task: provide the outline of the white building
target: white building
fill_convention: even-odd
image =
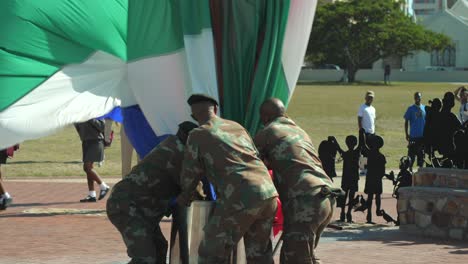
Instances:
[[[468,70],[468,0],[449,1],[447,0],[414,0],[414,11],[418,20],[422,15],[423,19],[419,22],[430,30],[444,34],[450,37],[453,42],[453,46],[441,51],[434,51],[430,53],[426,52],[418,52],[414,55],[403,59],[402,66],[409,71],[434,70]],[[425,11],[421,12],[421,10],[432,10],[436,10],[431,14],[423,14]],[[415,2],[430,2],[432,3],[417,3]]]
[[[414,11],[414,14],[419,18],[424,19],[432,15],[440,12],[448,8],[450,8],[454,5],[457,0],[407,0],[407,2],[412,2],[412,7]]]

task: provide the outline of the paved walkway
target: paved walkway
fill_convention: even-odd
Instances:
[[[105,201],[88,204],[79,203],[78,200],[86,195],[86,184],[83,179],[71,180],[45,180],[6,180],[5,185],[14,198],[14,204],[5,211],[0,211],[0,236],[2,242],[0,248],[0,264],[47,263],[53,264],[92,263],[124,263],[128,261],[123,243],[119,234],[105,216]],[[354,213],[357,224],[345,226],[344,230],[327,229],[322,238],[317,251],[323,263],[377,263],[381,264],[392,263],[466,263],[468,258],[468,243],[448,241],[410,236],[399,232],[398,228],[384,222],[382,218],[375,217],[377,225],[373,226],[365,225],[365,215],[361,213]],[[395,200],[389,194],[385,194],[381,206],[391,215],[395,216]],[[168,237],[170,225],[169,220],[161,224],[164,234]],[[386,183],[385,191],[390,192],[391,187]],[[339,211],[335,211],[336,220]],[[115,182],[115,179],[107,182]]]

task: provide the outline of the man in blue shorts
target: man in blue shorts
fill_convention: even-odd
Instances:
[[[425,106],[421,104],[421,98],[422,96],[420,92],[416,92],[414,95],[414,99],[415,103],[409,107],[404,115],[405,123],[405,131],[406,139],[408,142],[408,155],[411,159],[411,170],[414,163],[415,157],[417,157],[417,164],[419,167],[423,167],[424,155],[423,134],[425,123],[425,118],[426,114],[425,110]],[[408,126],[409,128],[409,134],[408,131]]]

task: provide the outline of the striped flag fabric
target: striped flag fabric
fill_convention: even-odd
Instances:
[[[137,107],[157,137],[175,133],[179,122],[190,119],[189,110],[185,100],[193,93],[205,93],[219,99],[223,117],[238,121],[254,133],[259,125],[258,106],[267,97],[278,97],[288,104],[298,78],[315,14],[316,0],[199,0],[195,1],[173,0],[42,0],[2,0],[0,4],[0,148],[51,134],[68,125],[104,115],[117,107],[128,108]],[[132,130],[139,131],[137,124]]]

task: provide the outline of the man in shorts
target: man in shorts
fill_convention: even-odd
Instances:
[[[102,162],[104,158],[104,129],[105,125],[104,120],[92,119],[85,122],[75,124],[75,127],[79,135],[82,142],[83,160],[83,169],[87,176],[88,190],[89,190],[88,194],[85,198],[80,200],[80,202],[96,202],[96,192],[94,188],[94,182],[98,183],[100,187],[99,201],[104,198],[110,189],[110,188],[106,183],[102,181],[97,172],[95,171],[93,166],[94,162]]]

